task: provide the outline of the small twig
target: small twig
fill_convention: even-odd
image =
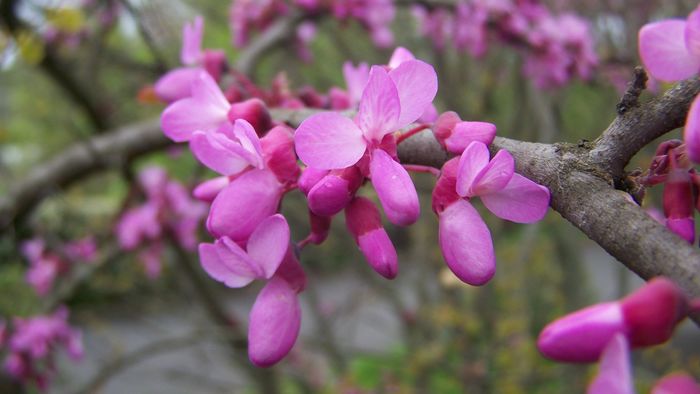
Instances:
[[[647,72],[640,66],[634,68],[632,81],[630,81],[624,94],[620,101],[617,105],[616,108],[618,115],[622,115],[631,108],[638,107],[639,105],[639,97],[646,88],[646,84],[648,80]]]

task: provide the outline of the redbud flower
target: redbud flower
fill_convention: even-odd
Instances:
[[[449,152],[455,154],[461,154],[472,141],[478,141],[489,146],[495,137],[497,129],[495,125],[487,122],[466,121],[462,121],[457,113],[449,111],[440,115],[437,119],[433,128],[433,131],[438,142]]]
[[[692,377],[685,373],[677,372],[665,376],[657,382],[651,390],[651,394],[700,394],[700,386]]]
[[[295,140],[297,153],[302,161],[309,166],[320,169],[340,169],[355,165],[368,151],[370,158],[370,170],[372,182],[376,189],[383,207],[390,221],[399,225],[406,225],[415,222],[419,213],[417,193],[405,169],[385,152],[380,146],[384,137],[392,132],[413,122],[423,113],[432,100],[437,90],[437,80],[435,72],[431,66],[418,60],[406,61],[388,73],[382,67],[373,66],[359,106],[358,114],[354,121],[336,113],[324,113],[315,115],[305,120],[296,131]]]
[[[629,354],[629,347],[627,340],[623,334],[618,333],[608,342],[602,353],[599,370],[598,374],[588,388],[587,394],[634,394],[634,386],[632,380],[632,375]]]
[[[531,223],[542,219],[546,213],[549,202],[549,192],[547,188],[537,184],[514,172],[514,161],[510,153],[504,150],[499,151],[489,162],[489,150],[482,142],[472,142],[464,151],[459,159],[455,158],[450,160],[443,166],[442,173],[433,192],[433,210],[439,217],[439,243],[447,265],[460,280],[473,285],[482,285],[489,281],[495,272],[495,256],[490,232],[478,213],[468,200],[474,197],[480,197],[485,206],[498,217],[519,223]]]
[[[396,251],[392,243],[382,225],[379,212],[375,206],[369,199],[362,197],[355,197],[351,203],[345,208],[346,222],[347,226],[363,254],[372,268],[381,275],[388,279],[392,279],[398,274],[398,259]]]
[[[670,338],[677,324],[685,318],[690,308],[689,303],[679,288],[670,280],[662,277],[658,277],[651,280],[643,287],[621,300],[593,305],[559,319],[547,325],[541,333],[538,340],[538,348],[546,357],[560,361],[571,362],[591,362],[597,360],[610,340],[618,333],[622,333],[633,348],[657,345],[666,341]]]
[[[199,245],[200,262],[205,271],[213,278],[229,287],[236,288],[245,286],[256,279],[269,279],[273,276],[283,259],[289,246],[290,230],[285,218],[279,214],[275,214],[260,222],[248,239],[245,250],[229,238],[224,236],[216,240],[215,244],[203,243]]]

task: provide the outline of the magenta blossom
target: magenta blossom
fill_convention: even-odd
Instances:
[[[226,63],[225,56],[222,51],[210,50],[202,50],[201,46],[204,26],[204,19],[199,15],[191,24],[187,23],[183,27],[183,41],[181,51],[181,62],[185,67],[175,68],[164,75],[155,83],[154,90],[157,96],[164,101],[171,102],[190,96],[191,92],[190,86],[200,72],[205,71],[215,79],[219,79]]]
[[[681,372],[676,372],[665,376],[657,382],[651,390],[651,394],[700,394],[700,385],[688,374]]]
[[[47,250],[43,240],[37,238],[22,243],[22,252],[29,262],[30,265],[25,276],[26,282],[32,286],[38,295],[44,296],[50,292],[57,277],[68,270],[68,264],[56,255],[51,253]]]
[[[541,333],[538,340],[538,348],[547,357],[555,360],[567,362],[593,362],[599,358],[605,347],[616,334],[623,334],[633,348],[652,346],[665,342],[671,337],[676,326],[685,318],[692,308],[690,303],[679,288],[671,281],[661,276],[651,280],[643,287],[619,301],[601,303],[588,307],[559,319],[546,326]]]
[[[245,286],[256,279],[270,279],[277,270],[287,251],[290,237],[289,227],[284,217],[279,214],[275,214],[260,222],[248,239],[245,250],[229,238],[225,236],[219,239],[213,244],[203,243],[199,245],[199,253],[202,266],[209,275],[229,287],[236,288]]]
[[[29,318],[13,318],[12,331],[8,336],[8,354],[3,367],[11,376],[25,383],[32,382],[41,389],[45,389],[55,370],[53,361],[54,353],[58,346],[65,347],[72,359],[77,360],[82,357],[83,350],[80,332],[70,327],[67,321],[69,311],[64,307],[60,307],[53,315],[41,316],[36,316]]]
[[[317,114],[305,120],[298,128],[295,135],[296,151],[302,161],[310,167],[322,170],[342,169],[357,164],[366,153],[370,156],[369,170],[370,176],[385,212],[392,223],[399,225],[407,225],[415,222],[419,213],[417,193],[405,169],[381,146],[387,136],[418,119],[430,104],[437,90],[437,78],[433,67],[421,61],[412,60],[401,63],[397,68],[387,72],[380,66],[373,66],[359,105],[359,112],[354,120],[333,112]]]
[[[369,199],[362,197],[355,197],[345,210],[347,228],[353,236],[361,251],[373,269],[378,273],[388,279],[393,279],[398,273],[398,260],[397,253],[381,222],[380,214],[374,204]]]
[[[500,218],[519,223],[531,223],[541,220],[547,212],[550,195],[548,189],[514,172],[514,159],[506,150],[500,150],[489,162],[489,151],[485,144],[475,141],[466,148],[459,159],[455,157],[444,164],[440,177],[433,193],[433,210],[439,217],[439,241],[442,252],[448,266],[460,280],[473,285],[482,285],[489,281],[495,272],[495,258],[491,235],[486,225],[470,201],[473,197],[480,197],[484,205],[493,213]]]
[[[639,48],[640,56],[646,68],[654,78],[670,82],[678,81],[698,74],[700,70],[700,6],[690,13],[686,20],[675,19],[656,22],[645,25],[639,30]],[[684,136],[689,158],[696,163],[700,163],[700,100],[696,98],[691,105],[685,125]]]

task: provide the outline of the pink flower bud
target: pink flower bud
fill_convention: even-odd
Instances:
[[[280,125],[271,129],[260,141],[265,161],[265,166],[273,172],[281,183],[286,184],[296,183],[300,173],[296,155],[294,150],[293,131],[287,125]]]
[[[347,92],[339,88],[335,87],[331,87],[328,93],[329,105],[330,109],[336,111],[349,109],[351,106],[351,98]]]
[[[234,123],[236,119],[243,119],[249,122],[253,127],[258,135],[261,136],[265,134],[272,126],[272,120],[269,112],[264,102],[257,98],[253,98],[240,102],[232,104],[227,115],[229,120]]]
[[[296,293],[301,293],[305,288],[307,281],[306,276],[300,263],[295,254],[293,247],[289,247],[283,260],[282,261],[275,274],[286,281]]]
[[[694,240],[693,195],[692,191],[691,178],[687,170],[682,168],[674,168],[672,163],[672,169],[668,172],[668,176],[664,187],[663,200],[664,212],[667,218],[666,224],[669,229],[689,242],[693,244]]]
[[[382,225],[379,211],[369,199],[362,197],[356,197],[352,201],[346,208],[345,212],[346,216],[346,224],[363,254],[372,268],[381,275],[388,279],[392,279],[397,275],[398,271],[397,254],[395,249]]]
[[[597,361],[604,348],[617,332],[625,332],[626,328],[624,321],[623,310],[618,302],[608,302],[594,305],[570,314],[547,325],[540,334],[537,344],[538,348],[543,355],[553,360],[568,362],[593,362]]]
[[[316,214],[320,216],[331,216],[336,214],[346,207],[352,198],[364,179],[356,165],[340,170],[333,170],[316,184],[308,193],[308,200],[309,208]]]
[[[248,333],[248,354],[252,363],[260,367],[269,367],[276,363],[289,353],[295,342],[299,332],[301,320],[301,310],[296,293],[290,284],[279,276],[274,276],[261,291],[257,298],[250,313],[250,321]]]
[[[433,131],[437,139],[443,147],[451,153],[457,154],[461,154],[471,142],[478,141],[488,145],[494,140],[497,129],[495,125],[485,122],[475,122],[461,121],[460,116],[451,110],[440,115],[435,124]]]
[[[442,170],[432,194],[432,209],[438,215],[453,203],[461,198],[456,191],[456,187],[457,173],[459,161],[459,156],[448,161],[443,165]]]
[[[314,168],[306,167],[299,178],[298,182],[298,186],[300,190],[304,195],[308,196],[311,189],[318,183],[327,175],[329,174],[330,170],[321,170]]]
[[[226,57],[224,51],[220,50],[204,50],[203,59],[203,66],[206,71],[211,75],[214,80],[219,81],[221,78],[222,73],[226,70],[227,64]]]
[[[303,102],[305,106],[312,108],[324,108],[326,103],[326,98],[317,92],[313,87],[309,86],[305,86],[300,88],[298,92],[298,98]]]
[[[682,292],[675,283],[665,277],[655,277],[644,286],[620,301],[623,312],[629,340],[632,347],[642,347],[651,346],[663,343],[670,339],[677,324],[684,319],[689,311],[688,301]]]
[[[211,202],[215,199],[219,192],[225,188],[230,182],[229,177],[223,176],[205,181],[199,184],[193,191],[193,196],[197,199],[201,201],[207,202]]]
[[[651,394],[700,394],[700,385],[688,374],[681,372],[677,372],[665,376],[657,382],[651,390]]]

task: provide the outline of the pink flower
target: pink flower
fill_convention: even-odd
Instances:
[[[397,225],[407,225],[415,222],[419,213],[417,194],[408,174],[381,146],[386,136],[418,119],[432,101],[437,90],[437,78],[432,66],[417,60],[404,62],[388,73],[382,68],[377,66],[372,67],[369,79],[364,89],[357,116],[354,120],[332,112],[318,114],[304,120],[295,133],[296,151],[302,161],[310,167],[325,170],[342,169],[356,164],[365,154],[369,154],[371,179],[389,220]]]
[[[270,279],[277,270],[287,251],[290,237],[289,225],[281,214],[275,214],[261,221],[249,237],[245,250],[229,238],[224,236],[217,240],[214,244],[202,243],[199,247],[200,260],[203,268],[213,278],[229,287],[235,288],[245,286],[256,279]]]
[[[690,13],[686,20],[675,19],[656,22],[645,25],[639,30],[639,50],[642,61],[649,72],[654,78],[670,82],[678,81],[696,75],[700,70],[700,6]],[[693,162],[700,163],[700,101],[697,97],[693,102],[686,121],[684,133],[684,140],[687,146],[688,156]]]
[[[369,199],[362,197],[355,197],[352,202],[348,205],[345,211],[347,227],[354,238],[361,251],[372,268],[378,273],[387,279],[391,279],[395,278],[398,272],[398,259],[396,251],[392,243],[382,225],[379,212],[375,206]]]
[[[88,263],[96,261],[98,253],[97,246],[94,236],[89,236],[79,240],[71,242],[65,245],[64,250],[68,257],[74,260],[79,260]]]
[[[478,141],[489,146],[495,137],[497,130],[496,126],[492,123],[471,121],[462,121],[457,113],[449,111],[440,115],[435,122],[433,129],[434,134],[439,143],[449,152],[455,154],[461,154],[472,141]]]
[[[605,347],[616,334],[623,334],[632,347],[644,347],[656,345],[667,341],[671,336],[677,324],[685,318],[691,308],[688,301],[678,287],[667,278],[658,277],[651,280],[643,287],[621,300],[593,305],[559,319],[547,325],[541,333],[538,340],[538,348],[546,357],[560,361],[571,362],[592,362],[599,358]]]
[[[601,358],[599,372],[593,381],[588,387],[587,394],[634,394],[634,390],[629,353],[629,347],[627,340],[623,334],[619,333],[611,338],[606,345],[602,353]]]
[[[501,150],[489,162],[489,151],[485,144],[474,141],[466,148],[459,159],[455,158],[446,163],[433,193],[433,209],[439,217],[439,241],[442,252],[448,266],[460,280],[473,285],[481,285],[489,281],[495,272],[495,259],[490,232],[478,213],[469,202],[470,198],[480,197],[485,206],[498,217],[518,223],[532,223],[542,219],[547,211],[550,196],[547,188],[537,184],[514,172],[514,160],[508,151]]]
[[[194,155],[201,163],[222,175],[230,176],[238,174],[251,167],[261,169],[263,165],[262,150],[259,139],[254,129],[247,121],[240,119],[234,123],[233,127],[221,127],[218,132],[208,133],[197,131],[193,133],[190,142],[190,148]]]
[[[653,77],[668,82],[675,82],[692,76],[700,72],[700,7],[697,7],[688,17],[686,21],[678,19],[665,20],[644,25],[639,32],[639,52],[644,65]]]
[[[681,372],[677,372],[665,376],[657,382],[651,390],[651,394],[700,394],[700,385],[688,374]]]

